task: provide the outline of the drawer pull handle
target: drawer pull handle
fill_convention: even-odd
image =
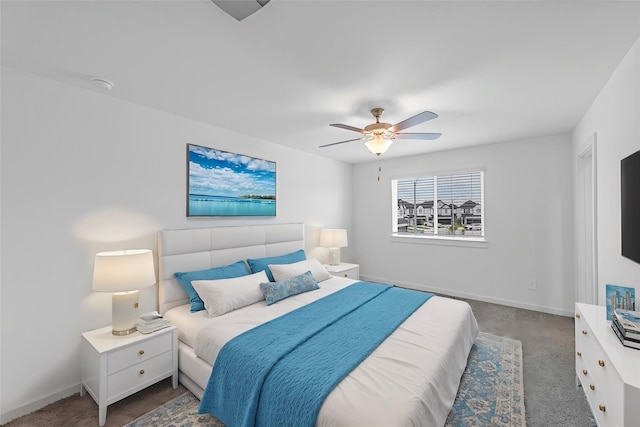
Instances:
[[[344,274],[345,279],[347,276],[348,278],[348,274]]]
[[[590,388],[591,390],[595,390],[595,385],[591,384],[590,383]]]
[[[584,375],[587,375],[588,371],[585,369],[582,371]]]
[[[598,361],[599,366],[604,367],[605,365],[605,364],[604,360],[601,359],[599,360]]]
[[[599,406],[599,410],[603,412],[606,412],[606,408],[605,405],[600,404]]]
[[[141,369],[139,372],[140,375],[143,375],[145,373],[144,369]]]
[[[144,353],[144,350],[139,350],[139,355],[144,355],[145,351]]]
[[[582,353],[578,351],[577,353],[576,353],[578,357],[581,357],[582,355]]]
[[[582,334],[587,335],[587,331],[586,330],[582,330]]]
[[[581,317],[580,313],[576,313],[575,316],[576,318],[580,319]]]

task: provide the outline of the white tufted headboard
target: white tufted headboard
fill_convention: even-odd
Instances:
[[[285,254],[304,248],[304,223],[286,224],[238,226],[166,230],[158,231],[159,284],[159,310],[161,314],[174,307],[189,303],[187,294],[175,278],[174,273],[206,269],[230,264],[240,260]]]

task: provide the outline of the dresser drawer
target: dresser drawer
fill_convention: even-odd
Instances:
[[[169,351],[144,361],[108,376],[107,401],[111,401],[112,399],[119,400],[119,395],[126,394],[131,390],[142,386],[146,383],[155,383],[159,376],[166,374],[168,376],[173,373],[173,356],[171,351]]]
[[[576,369],[579,376],[588,378],[588,384],[583,382],[585,388],[591,385],[597,386],[600,392],[611,397],[616,396],[618,401],[622,401],[622,383],[610,359],[598,341],[594,332],[586,321],[576,317]]]
[[[606,320],[606,307],[577,303],[575,319],[575,349],[576,373],[582,385],[593,415],[600,427],[623,427],[637,426],[640,418],[640,358],[640,352],[622,346],[611,328],[611,322]]]
[[[112,351],[108,356],[107,367],[107,374],[111,375],[121,370],[129,367],[133,365],[150,359],[162,353],[167,351],[167,349],[172,348],[172,335],[165,333],[156,337],[128,346]]]
[[[620,393],[619,397],[621,400],[622,383],[619,379],[611,363],[605,353],[599,348],[598,349],[585,355],[584,361],[585,367],[588,371],[593,381],[595,381],[600,387],[601,391],[606,391],[608,396],[611,396],[615,393]]]
[[[575,341],[576,369],[580,377],[584,375],[581,371],[586,368],[591,369],[594,360],[597,360],[597,355],[602,353],[599,345],[594,335],[587,322],[576,316],[575,325]]]
[[[593,416],[596,418],[598,425],[602,427],[607,426],[621,426],[622,424],[621,414],[622,406],[622,402],[618,401],[599,386],[590,387],[594,384],[587,384],[584,391],[592,409]]]

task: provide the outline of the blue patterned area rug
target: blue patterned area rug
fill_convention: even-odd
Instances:
[[[522,360],[522,346],[520,341],[481,332],[473,346],[469,356],[467,366],[462,376],[461,383],[454,404],[446,422],[446,427],[479,426],[498,426],[513,427],[526,426],[523,383]]]
[[[446,422],[446,427],[493,426],[526,427],[525,417],[522,369],[522,349],[520,341],[481,332],[470,353],[467,367],[464,372],[455,402]],[[124,427],[225,427],[222,423],[211,415],[197,414],[199,401],[191,392],[187,392],[152,411],[129,423]]]

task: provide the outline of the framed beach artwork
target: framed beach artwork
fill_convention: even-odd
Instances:
[[[276,166],[275,162],[197,145],[187,144],[187,200],[187,216],[276,216]]]
[[[635,288],[626,287],[609,284],[606,284],[606,306],[607,320],[612,320],[612,314],[615,309],[621,309],[635,311]]]

